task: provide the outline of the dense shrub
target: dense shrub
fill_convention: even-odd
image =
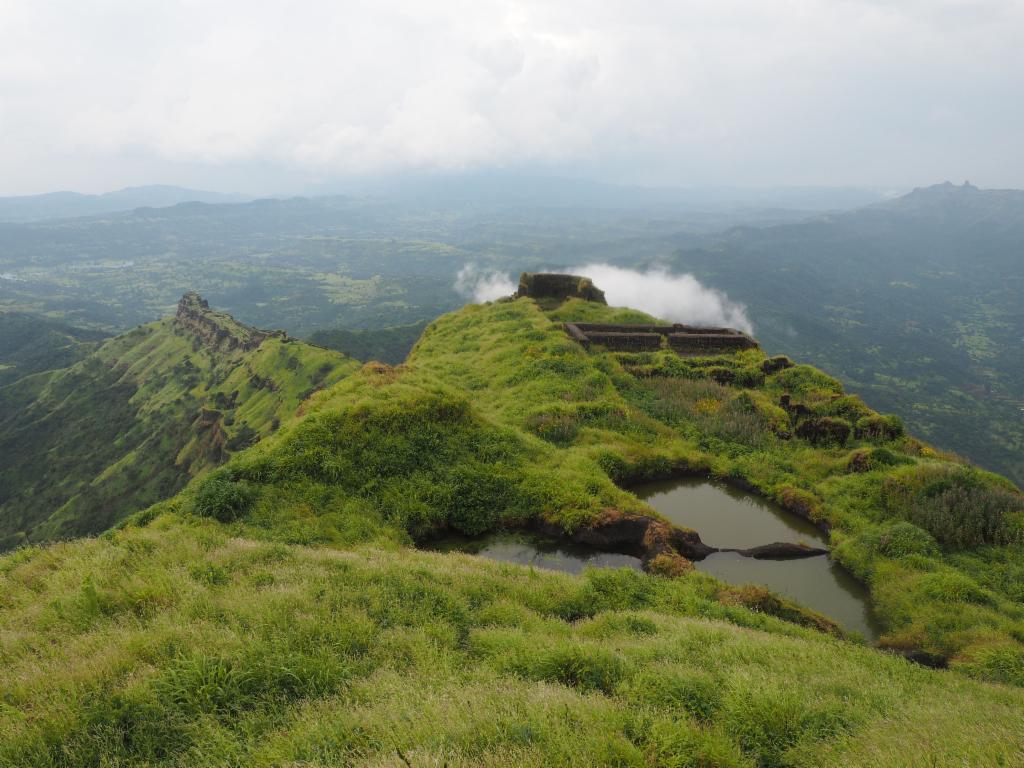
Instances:
[[[870,439],[895,440],[904,435],[905,429],[903,422],[898,416],[892,415],[870,414],[856,420],[855,435],[858,439]]]
[[[913,460],[883,447],[877,448],[855,450],[847,460],[847,468],[850,472],[861,473],[902,465],[912,464]]]
[[[959,602],[979,604],[987,604],[993,601],[992,594],[983,589],[974,580],[967,576],[951,570],[946,570],[938,572],[925,574],[920,578],[920,587],[923,594],[934,600],[946,602]]]
[[[845,445],[852,431],[850,423],[844,419],[826,416],[825,417],[806,419],[799,424],[795,431],[797,436],[815,445]]]
[[[224,473],[219,471],[210,475],[199,487],[195,495],[194,510],[196,514],[213,518],[221,522],[229,522],[239,518],[251,507],[256,495],[255,489],[245,481],[233,481]]]
[[[933,466],[887,479],[882,490],[884,504],[890,513],[898,515],[928,531],[944,549],[956,551],[986,545],[1003,545],[1022,541],[1022,519],[1024,515],[1024,498],[1018,493],[996,483],[975,469],[949,466]]]
[[[873,528],[861,535],[861,541],[871,552],[892,558],[900,558],[913,555],[932,556],[939,554],[939,549],[936,541],[928,532],[908,522],[898,522],[877,528]]]
[[[857,395],[835,396],[822,402],[814,408],[815,412],[822,416],[830,416],[844,419],[852,423],[856,423],[863,418],[868,418],[875,414]]]
[[[775,500],[785,509],[809,520],[815,521],[819,519],[820,515],[819,503],[817,497],[809,491],[791,486],[782,486],[775,492]]]
[[[801,397],[839,395],[843,394],[842,385],[836,380],[817,369],[807,365],[797,365],[780,372],[773,377],[772,383],[774,387]]]
[[[563,446],[571,444],[578,434],[579,429],[576,417],[570,408],[564,407],[546,408],[530,414],[526,417],[525,424],[526,429],[541,438],[554,444]]]

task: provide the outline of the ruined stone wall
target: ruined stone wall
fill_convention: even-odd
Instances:
[[[655,351],[661,348],[662,335],[655,333],[592,332],[591,332],[586,335],[590,343],[601,345],[612,351],[626,351],[630,352]]]
[[[737,351],[754,348],[758,346],[754,340],[744,334],[734,333],[730,334],[714,333],[699,334],[695,333],[674,333],[668,335],[668,344],[674,351],[684,354],[706,354],[721,351]]]
[[[578,298],[583,300],[606,304],[606,300],[603,291],[597,288],[589,278],[564,274],[542,273],[529,273],[525,272],[521,274],[517,296],[522,297],[556,299]]]
[[[668,347],[680,354],[712,354],[757,348],[758,344],[753,338],[737,330],[725,328],[703,328],[678,324],[672,325],[627,325],[584,323],[565,323],[563,327],[569,336],[587,349],[592,344],[599,344],[613,351],[653,351],[661,348],[664,340]]]

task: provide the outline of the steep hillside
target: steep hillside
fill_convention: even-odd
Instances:
[[[700,248],[685,243],[674,259],[677,268],[689,271],[747,305],[760,337],[768,349],[801,357],[837,376],[874,406],[902,414],[917,435],[1022,483],[1024,476],[1024,323],[1020,297],[1024,294],[1024,190],[983,190],[949,183],[917,190],[893,201],[825,218],[764,228],[743,227],[706,239]]]
[[[99,539],[24,548],[0,559],[0,762],[12,766],[106,765],[494,765],[743,766],[1014,765],[1024,760],[1021,688],[969,679],[1024,684],[1024,617],[1018,596],[1022,497],[1004,480],[944,458],[903,432],[900,421],[873,412],[820,371],[754,351],[683,358],[668,350],[617,353],[571,341],[558,321],[650,322],[642,313],[574,300],[547,311],[527,298],[464,308],[430,325],[403,367],[371,364],[311,397],[299,418]],[[690,567],[705,551],[698,532],[671,526],[626,489],[637,478],[706,473],[758,491],[830,527],[835,554],[869,584],[887,633],[880,644],[967,674],[931,670],[847,636],[829,620],[759,589],[728,586]],[[471,537],[501,527],[529,529],[643,557],[645,571],[591,571],[576,577],[456,555],[416,551],[416,544],[453,529]]]
[[[27,540],[40,540],[100,532],[130,512],[173,494],[191,477],[224,461],[231,453],[249,445],[291,418],[303,398],[349,373],[356,365],[337,353],[315,348],[281,334],[256,331],[212,310],[195,294],[184,296],[175,317],[141,327],[109,341],[72,367],[29,376],[0,390],[0,451],[6,458],[0,470],[0,549]]]
[[[31,374],[70,366],[95,350],[105,335],[99,332],[78,328],[45,318],[23,313],[0,312],[0,387]]]

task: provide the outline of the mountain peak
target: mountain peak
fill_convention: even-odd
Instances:
[[[194,335],[205,345],[228,351],[239,349],[246,351],[256,349],[267,337],[287,335],[282,331],[269,331],[257,329],[239,322],[230,315],[210,308],[208,301],[202,298],[197,292],[191,291],[185,293],[179,301],[174,321],[178,326]]]

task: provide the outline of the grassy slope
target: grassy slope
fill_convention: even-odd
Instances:
[[[107,537],[22,551],[0,560],[0,763],[6,766],[167,765],[384,765],[857,766],[1014,765],[1024,759],[1024,692],[925,669],[874,651],[718,602],[714,581],[700,574],[672,580],[628,572],[591,572],[581,578],[449,555],[361,546],[348,551],[239,539],[217,524],[164,515],[146,528],[131,527]]]
[[[1011,765],[1024,760],[1024,692],[913,666],[893,656],[743,608],[742,598],[699,572],[672,579],[627,572],[591,572],[579,578],[407,548],[412,537],[448,526],[471,532],[539,516],[571,529],[599,517],[608,506],[641,512],[643,505],[608,479],[710,468],[832,517],[830,490],[854,446],[826,449],[769,435],[767,398],[734,415],[739,390],[699,378],[687,361],[583,353],[530,301],[467,308],[430,326],[405,368],[369,366],[309,400],[297,421],[102,539],[26,549],[0,559],[0,764],[354,765]],[[1004,628],[1013,605],[992,590],[990,602],[954,601],[933,586],[914,593],[909,622],[977,610],[976,619]],[[840,551],[871,572],[909,567],[904,560],[854,543],[879,525],[848,504],[834,512]],[[810,403],[831,380],[806,369],[776,374]],[[915,553],[912,570],[970,578],[950,565],[959,556]],[[937,463],[914,442],[900,437],[887,447],[912,461],[887,472]],[[750,354],[714,362],[742,374],[758,361]],[[635,378],[622,363],[639,372],[679,365],[681,375]],[[999,638],[1012,680],[1014,640],[1008,632]],[[576,305],[562,310],[596,318],[610,311]],[[1000,670],[964,661],[963,669],[994,678]],[[856,475],[865,485],[883,480],[876,470]],[[919,587],[896,570],[908,590]]]
[[[44,371],[68,367],[96,349],[104,335],[98,332],[77,328],[43,317],[20,313],[0,312],[0,388],[26,376]]]
[[[39,540],[100,532],[128,513],[175,493],[190,477],[223,461],[228,453],[257,439],[292,417],[298,404],[316,386],[329,385],[355,368],[355,364],[337,354],[295,341],[272,337],[252,352],[206,348],[169,319],[135,329],[110,341],[76,365],[57,373],[32,376],[0,391],[0,451],[11,457],[0,470],[0,521],[0,542],[9,546],[22,539]]]
[[[758,374],[762,353],[754,351],[719,359],[685,361],[668,352],[651,355],[584,354],[531,302],[466,308],[433,324],[414,350],[409,363],[473,392],[475,404],[498,421],[536,432],[571,456],[593,460],[620,483],[683,472],[707,472],[762,493],[796,512],[830,523],[837,557],[870,586],[878,615],[889,631],[881,643],[897,649],[926,649],[979,676],[1024,684],[1024,608],[1022,604],[1021,496],[1005,480],[949,461],[910,437],[850,439],[842,445],[815,445],[803,439],[779,439],[780,427],[793,431],[787,415],[774,404],[783,393],[829,417],[873,418],[858,399],[843,396],[840,383],[807,366],[797,366],[766,377]],[[954,528],[967,528],[985,506],[1005,495],[1018,512],[1006,516],[1006,546],[940,546],[932,535],[904,520],[912,494],[915,513],[945,487],[974,484],[986,491],[963,499]],[[550,314],[551,318],[638,320],[637,314],[571,301]],[[731,365],[736,383],[724,387],[707,379]],[[929,520],[941,534],[943,521]]]

